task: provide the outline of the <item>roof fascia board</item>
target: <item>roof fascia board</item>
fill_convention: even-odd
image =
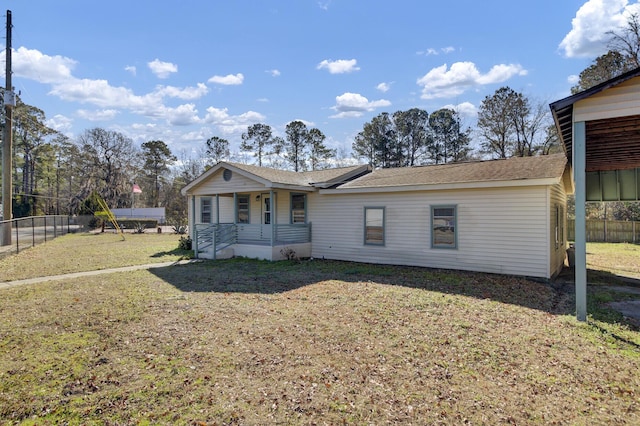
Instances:
[[[380,187],[347,188],[327,189],[320,189],[319,194],[335,194],[358,193],[382,193],[399,192],[422,191],[435,191],[465,189],[501,188],[508,187],[543,186],[553,185],[561,182],[561,177],[553,178],[526,179],[505,181],[449,183],[445,184],[419,185],[392,186]]]
[[[196,187],[219,170],[222,168],[226,168],[247,178],[255,181],[262,184],[269,188],[272,182],[249,172],[245,171],[225,162],[219,162],[214,166],[201,175],[189,184],[184,187],[181,191],[182,195],[187,195],[192,189]]]

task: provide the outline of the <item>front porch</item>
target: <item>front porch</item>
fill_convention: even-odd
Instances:
[[[311,257],[311,224],[274,224],[270,225],[222,223],[220,224],[199,224],[195,225],[193,241],[193,247],[196,258],[219,259],[237,256],[270,260],[281,260],[287,257],[281,252],[284,248],[294,250],[297,257]]]

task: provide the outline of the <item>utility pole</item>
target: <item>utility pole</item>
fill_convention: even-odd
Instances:
[[[12,15],[10,10],[7,10],[6,23],[6,69],[5,73],[6,81],[4,96],[5,116],[5,123],[3,131],[2,172],[2,178],[3,220],[8,221],[12,218],[12,131],[13,106],[15,105],[15,96],[13,92],[12,81]],[[11,222],[5,222],[3,226],[1,242],[2,245],[11,245]]]

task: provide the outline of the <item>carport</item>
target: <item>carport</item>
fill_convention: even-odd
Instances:
[[[572,167],[572,175],[575,191],[575,275],[576,313],[578,321],[586,321],[587,313],[586,225],[585,202],[590,201],[640,201],[640,67],[603,83],[587,90],[554,102],[550,106],[563,148]]]

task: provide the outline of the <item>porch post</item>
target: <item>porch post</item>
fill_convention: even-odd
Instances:
[[[220,224],[220,220],[219,216],[220,214],[219,201],[219,194],[216,194],[216,224],[218,225]]]
[[[582,322],[586,321],[587,315],[587,280],[586,257],[586,142],[586,129],[585,122],[574,122],[573,139],[573,169],[575,188],[575,282],[576,312],[577,320]]]
[[[191,201],[192,201],[191,205],[192,215],[192,225],[189,230],[191,235],[192,241],[192,247],[194,251],[194,255],[197,260],[198,256],[198,244],[197,240],[196,221],[196,198],[193,194]]]
[[[276,239],[276,234],[277,214],[277,209],[276,200],[274,196],[274,192],[271,188],[270,193],[271,207],[271,247],[273,247]]]
[[[237,215],[238,217],[237,210],[237,194],[235,191],[233,195],[234,209],[234,214],[233,223],[236,224],[237,224]]]

